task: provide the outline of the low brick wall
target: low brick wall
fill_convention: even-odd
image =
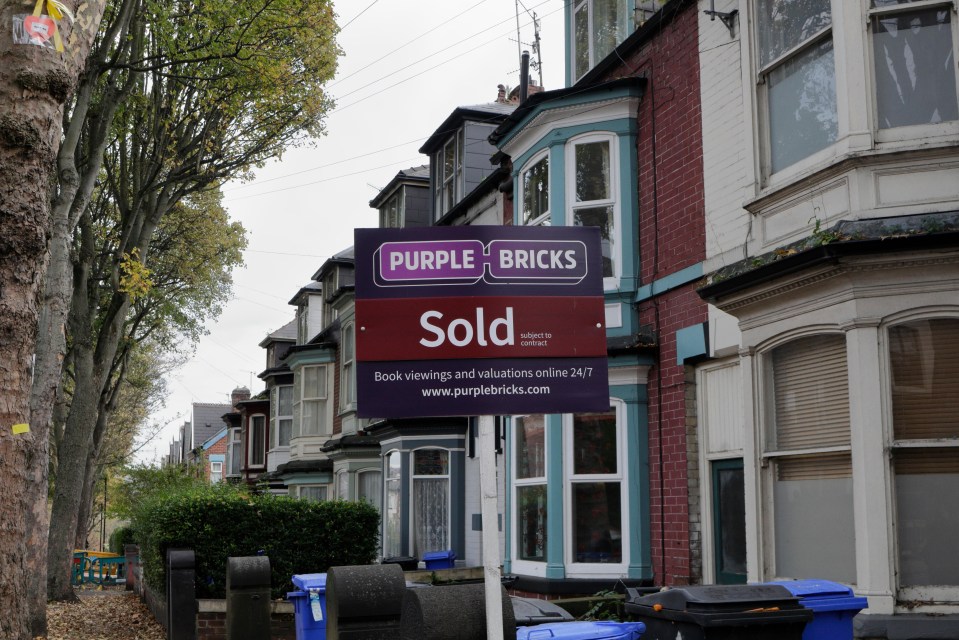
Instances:
[[[197,608],[196,617],[196,640],[226,640],[226,600],[201,599],[196,601]],[[296,640],[294,608],[292,603],[283,601],[271,602],[271,640]],[[166,602],[164,596],[154,590],[144,581],[140,579],[138,593],[161,625],[166,629],[167,617]]]
[[[196,635],[197,640],[226,640],[226,600],[197,600]],[[271,605],[271,640],[296,640],[294,610],[292,603],[283,601],[273,601]]]

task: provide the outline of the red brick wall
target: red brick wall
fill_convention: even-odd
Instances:
[[[228,437],[228,433],[205,451],[204,471],[204,476],[207,482],[210,482],[211,464],[209,458],[210,455],[215,454],[225,454],[227,450]],[[226,475],[226,463],[223,462],[221,478]]]
[[[640,103],[638,144],[639,224],[641,284],[646,285],[705,260],[705,237],[698,52],[697,3],[690,2],[643,47],[626,58],[622,66],[608,75],[607,80],[633,74],[647,77],[646,92]],[[659,342],[657,361],[649,373],[649,443],[652,557],[656,584],[684,584],[697,579],[701,570],[691,562],[687,445],[687,412],[685,366],[676,363],[676,330],[707,321],[706,308],[691,283],[639,304],[640,324],[653,330]]]
[[[198,612],[196,618],[196,640],[226,640],[226,613]],[[296,640],[295,623],[293,614],[273,613],[271,619],[270,639],[275,640]]]

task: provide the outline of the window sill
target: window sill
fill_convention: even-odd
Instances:
[[[925,144],[921,147],[916,146],[919,141],[911,140],[906,144],[884,144],[874,149],[848,149],[842,152],[838,143],[828,150],[776,174],[767,180],[767,184],[754,197],[743,200],[742,207],[753,214],[760,215],[772,211],[785,200],[802,192],[812,190],[852,170],[885,164],[894,158],[898,163],[940,155],[951,158],[955,157],[955,146],[959,141],[959,136],[951,136],[947,139],[938,140],[933,144]]]

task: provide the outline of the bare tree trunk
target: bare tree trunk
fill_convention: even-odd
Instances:
[[[91,527],[91,518],[94,511],[95,487],[100,470],[91,453],[87,459],[81,496],[74,544],[75,548],[85,544]]]
[[[87,456],[80,505],[76,535],[77,541],[86,540],[91,524],[90,520],[94,510],[93,503],[95,499],[95,486],[103,470],[100,460],[104,438],[109,424],[109,409],[101,402],[94,431],[92,446]]]
[[[38,313],[38,295],[45,262],[54,161],[61,133],[63,106],[71,91],[92,43],[106,0],[85,2],[73,25],[62,19],[59,25],[65,50],[62,54],[41,46],[14,43],[14,17],[30,13],[30,7],[23,1],[0,0],[0,52],[0,175],[4,176],[0,189],[0,291],[0,468],[0,530],[8,532],[0,567],[0,637],[16,640],[34,638],[34,631],[46,632],[45,604],[39,592],[28,587],[43,570],[47,552],[43,544],[47,522],[47,487],[48,423],[33,423],[30,411],[30,389]],[[78,0],[67,0],[68,8],[77,10]],[[29,433],[18,427],[15,434],[12,425],[30,425]]]

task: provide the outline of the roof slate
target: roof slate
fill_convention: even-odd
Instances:
[[[200,446],[226,426],[222,418],[224,414],[232,410],[232,406],[227,403],[192,403],[192,436],[191,449]]]

